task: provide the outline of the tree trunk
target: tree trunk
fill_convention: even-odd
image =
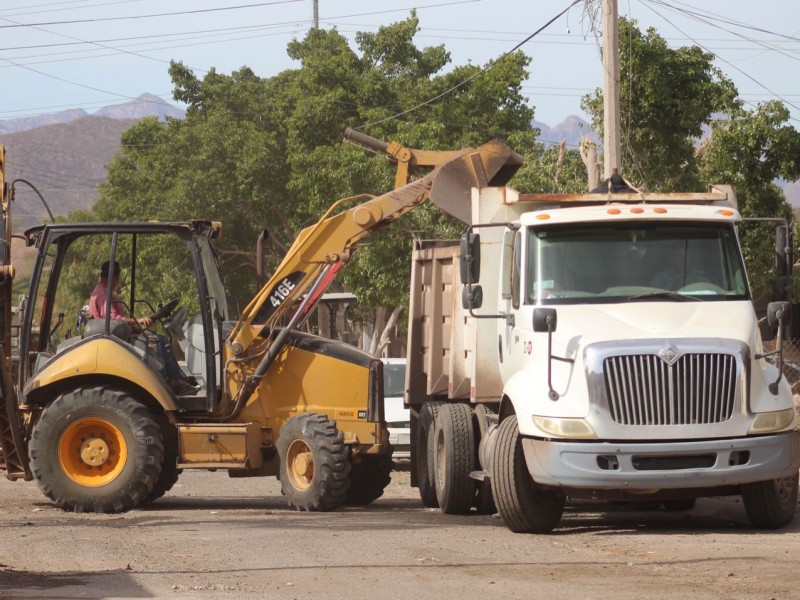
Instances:
[[[376,312],[375,324],[369,353],[375,356],[381,356],[384,350],[391,340],[391,333],[396,326],[400,316],[403,310],[403,306],[396,306],[393,310],[387,322],[386,319],[386,307],[377,307]]]
[[[599,173],[599,166],[597,160],[597,149],[595,143],[584,136],[579,145],[579,150],[581,158],[586,168],[587,176],[588,192],[600,186]]]

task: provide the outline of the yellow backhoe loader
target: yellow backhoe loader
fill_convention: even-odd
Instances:
[[[382,361],[343,343],[305,333],[299,329],[360,239],[429,199],[456,217],[469,210],[470,188],[504,184],[522,162],[519,156],[499,142],[456,152],[428,153],[381,142],[357,132],[347,133],[353,141],[387,152],[398,166],[397,188],[380,196],[337,201],[317,223],[301,232],[277,270],[237,318],[232,320],[214,245],[222,225],[200,220],[176,223],[56,223],[26,230],[25,241],[38,252],[19,332],[19,364],[12,374],[10,329],[13,270],[10,253],[12,200],[4,180],[0,229],[0,388],[3,404],[0,414],[0,464],[9,479],[35,479],[45,495],[65,510],[120,512],[159,498],[175,484],[183,468],[226,470],[230,476],[278,476],[289,504],[301,511],[331,510],[343,504],[368,504],[380,496],[389,481],[391,457],[383,414]],[[125,279],[125,296],[118,299],[127,317],[147,317],[179,340],[185,353],[184,375],[198,384],[195,389],[174,391],[167,381],[156,337],[112,316],[112,295],[107,293],[105,317],[81,322],[67,335],[64,315],[79,309],[63,290],[90,248],[102,243],[112,281],[117,264]],[[139,298],[153,253],[181,257],[162,275],[191,281],[193,301],[181,308],[177,299],[155,308],[161,299]],[[433,170],[408,182],[410,171],[431,166]]]

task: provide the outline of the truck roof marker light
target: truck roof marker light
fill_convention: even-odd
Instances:
[[[616,208],[612,208],[607,210],[607,213],[611,215],[617,215],[621,214],[621,210]]]
[[[659,207],[654,209],[654,213],[661,214],[665,214],[669,211],[665,208],[663,208]]]
[[[717,213],[723,216],[734,216],[735,213],[731,210],[727,209],[724,209],[717,211]]]
[[[546,220],[550,219],[550,215],[546,213],[542,213],[544,214],[540,214],[536,215],[536,219],[539,220]]]
[[[644,213],[644,209],[640,207],[636,207],[631,209],[631,212],[635,214],[640,214]]]

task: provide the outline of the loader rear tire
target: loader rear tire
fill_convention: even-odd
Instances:
[[[476,482],[470,478],[470,472],[474,470],[476,452],[475,448],[472,410],[467,404],[453,403],[440,406],[434,437],[435,441],[435,483],[438,502],[442,512],[446,514],[466,514],[471,510],[475,496]]]
[[[336,423],[317,413],[304,413],[290,418],[281,430],[276,444],[280,459],[280,476],[282,492],[288,499],[290,505],[301,511],[330,511],[341,505],[345,500],[350,482],[351,467],[348,448],[343,442],[343,433],[337,429]]]
[[[793,520],[798,499],[798,473],[791,477],[741,485],[743,503],[748,517],[753,525],[762,529],[779,529],[788,524]]]
[[[77,512],[94,512],[117,513],[136,507],[148,497],[161,473],[164,451],[161,431],[149,410],[125,391],[106,386],[78,388],[61,395],[45,408],[33,429],[29,449],[32,472],[41,491],[59,507]]]
[[[385,489],[391,481],[392,461],[392,449],[390,445],[388,451],[378,455],[362,455],[360,462],[351,466],[350,484],[343,504],[357,506],[367,506],[382,496]]]
[[[415,462],[419,492],[423,505],[429,508],[438,508],[439,504],[436,495],[434,465],[435,461],[434,440],[434,432],[439,410],[444,403],[439,401],[431,401],[423,404],[419,411],[418,426],[418,432],[415,449]]]
[[[542,489],[535,484],[528,471],[523,453],[516,415],[511,415],[501,422],[498,430],[491,477],[494,500],[498,510],[510,531],[517,533],[549,533],[557,526],[563,513],[565,498],[559,491]]]

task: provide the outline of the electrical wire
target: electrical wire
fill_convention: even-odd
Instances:
[[[737,71],[745,77],[766,91],[772,96],[782,101],[796,110],[800,111],[800,107],[777,94],[765,85],[746,72],[717,54],[711,51],[705,46],[694,40],[692,41],[705,51],[711,54],[721,61]],[[666,3],[656,0],[641,0],[643,5],[684,35],[688,35],[669,19],[647,4],[667,5]],[[800,119],[789,116],[790,120],[800,123]],[[684,9],[675,8],[676,12],[684,13]]]
[[[141,15],[133,15],[114,17],[104,17],[94,18],[43,22],[24,24],[0,25],[0,29],[4,29],[24,27],[46,26],[70,24],[106,22],[113,21],[120,21],[183,15],[207,13],[253,8],[300,2],[304,0],[275,0],[268,2],[264,2],[252,4],[193,10],[161,13]]]

